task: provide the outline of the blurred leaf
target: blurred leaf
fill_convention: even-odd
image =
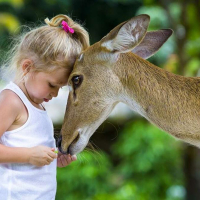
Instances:
[[[136,14],[138,15],[141,14],[147,14],[149,15],[151,19],[148,30],[156,30],[164,28],[169,27],[168,19],[166,13],[166,12],[162,7],[158,6],[144,6],[139,8]]]
[[[194,58],[192,59],[191,59],[188,63],[186,67],[186,71],[185,72],[186,76],[195,76],[200,68],[200,61],[197,57],[196,59]]]
[[[182,12],[180,3],[176,2],[173,2],[169,4],[169,11],[171,15],[172,17],[173,15],[173,20],[175,20],[178,25],[180,22],[181,12]]]
[[[17,18],[13,15],[8,13],[0,13],[0,25],[3,26],[8,29],[9,32],[13,34],[13,33],[17,33],[19,31],[19,27],[20,23]]]
[[[111,2],[116,3],[128,4],[133,2],[133,0],[105,0],[109,3]],[[142,2],[142,0],[134,0],[136,2]]]
[[[22,5],[23,7],[24,1],[25,0],[0,0],[0,4],[3,3],[8,3],[17,8],[21,7]]]
[[[188,41],[187,40],[186,47],[186,53],[190,55],[191,56],[197,56],[199,55],[200,47],[200,39],[199,37]]]

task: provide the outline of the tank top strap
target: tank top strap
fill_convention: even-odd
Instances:
[[[21,100],[24,104],[28,110],[28,111],[33,110],[30,108],[34,107],[28,99],[24,93],[19,87],[19,86],[12,82],[9,83],[9,84],[4,87],[2,91],[8,89],[12,91],[16,94],[17,94],[17,95]]]

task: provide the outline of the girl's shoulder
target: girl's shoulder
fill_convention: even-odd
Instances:
[[[23,106],[23,104],[21,100],[17,94],[10,90],[6,89],[4,90],[0,93],[0,107],[5,106],[7,107],[8,106],[15,110],[16,111],[21,109],[21,106]]]
[[[19,125],[19,122],[21,122],[22,111],[24,111],[23,106],[23,104],[19,97],[13,91],[6,89],[0,93],[0,119],[1,123],[2,121],[4,122],[0,127],[0,137],[6,131],[13,130],[12,124],[13,125]]]

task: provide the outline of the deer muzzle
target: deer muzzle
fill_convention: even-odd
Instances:
[[[73,146],[76,144],[80,137],[79,132],[78,132],[74,135],[76,135],[74,139],[73,138],[71,143],[68,143],[64,142],[62,134],[60,135],[57,142],[57,146],[59,150],[62,154],[68,154],[73,155],[74,153],[73,154],[74,150],[73,152]]]

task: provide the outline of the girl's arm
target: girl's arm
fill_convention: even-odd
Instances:
[[[29,161],[29,156],[30,158],[29,152],[27,148],[14,148],[5,146],[1,144],[0,145],[0,163],[28,163]]]
[[[8,147],[4,145],[0,144],[0,163],[29,163],[37,166],[41,166],[49,164],[58,156],[53,152],[51,150],[51,148],[43,146],[39,146],[30,148],[16,147]],[[23,104],[17,95],[12,92],[8,90],[4,90],[0,95],[0,138],[4,133],[4,132],[8,130],[11,125],[19,118],[20,114],[20,112],[22,109]]]
[[[40,166],[48,165],[57,157],[56,153],[52,152],[51,148],[44,146],[38,146],[30,148],[18,147],[8,147],[4,145],[0,144],[0,163],[28,163],[33,165]]]

